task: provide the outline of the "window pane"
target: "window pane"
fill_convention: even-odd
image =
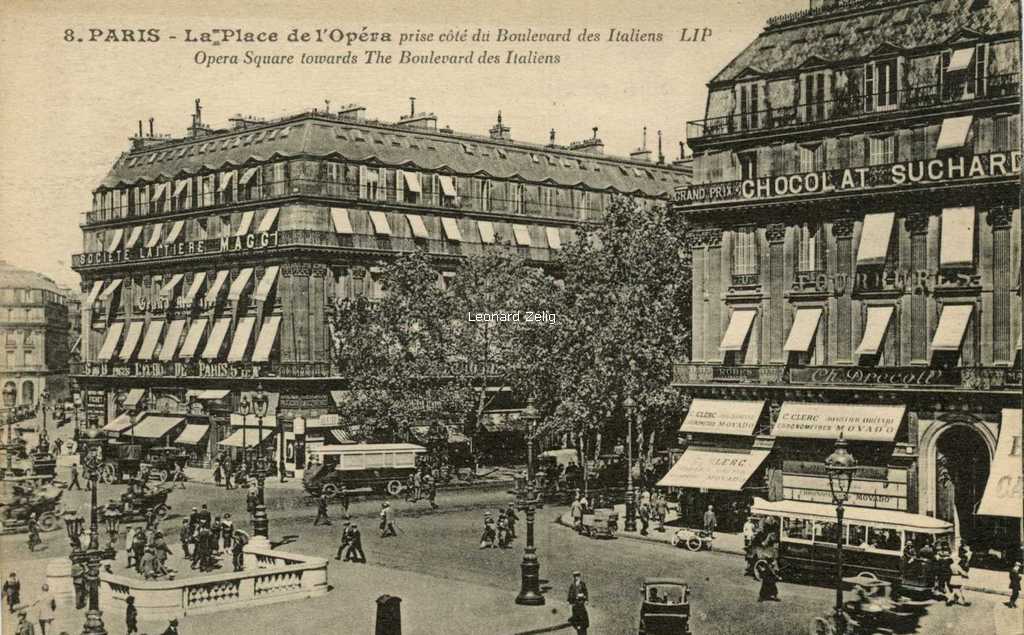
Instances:
[[[885,529],[874,527],[868,527],[868,543],[872,548],[882,550],[900,552],[901,548],[901,537],[898,531],[891,529]]]
[[[866,540],[867,528],[862,525],[851,524],[848,529],[846,544],[856,547],[863,546]]]

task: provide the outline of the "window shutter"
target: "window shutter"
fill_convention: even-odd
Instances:
[[[387,169],[382,167],[378,171],[377,201],[386,201],[388,198],[388,173]]]
[[[365,166],[360,165],[359,168],[358,178],[359,188],[359,199],[367,199],[368,182],[367,184],[368,176],[368,172]]]
[[[400,202],[404,201],[404,190],[405,184],[404,179],[405,179],[403,170],[395,170],[396,177],[395,181],[396,201]]]

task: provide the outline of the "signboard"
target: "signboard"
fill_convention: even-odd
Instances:
[[[1022,471],[1022,412],[1018,409],[1003,409],[997,446],[978,513],[984,515],[1017,518],[1021,518],[1024,498],[1024,475]]]
[[[107,400],[106,392],[102,390],[85,390],[85,407],[86,419],[88,424],[106,424]]]
[[[661,487],[683,487],[701,489],[733,491],[741,491],[746,483],[769,454],[768,450],[728,451],[707,448],[689,447],[679,460],[657,484]]]
[[[977,288],[981,286],[981,274],[958,271],[938,271],[901,269],[873,270],[865,269],[852,273],[796,273],[790,290],[797,292],[810,292],[842,295],[850,288],[860,291],[895,291],[903,293],[924,294],[943,289]]]
[[[764,400],[752,401],[699,399],[693,400],[679,432],[698,432],[748,436],[752,434],[764,407]]]
[[[145,261],[246,251],[254,251],[278,247],[278,232],[259,232],[238,236],[200,240],[176,242],[169,244],[162,243],[153,247],[140,246],[129,249],[118,249],[112,252],[95,252],[73,255],[73,267],[92,266],[129,263]]]
[[[675,190],[673,199],[676,203],[687,205],[734,201],[767,200],[797,196],[861,191],[1018,175],[1021,169],[1021,152],[1013,151],[967,156],[952,156],[927,160],[909,161],[886,165],[802,173],[726,182],[697,184]]]
[[[240,363],[191,361],[165,362],[134,362],[122,363],[88,362],[84,363],[84,374],[91,376],[134,377],[199,377],[222,378],[253,378],[261,376],[261,364],[249,362]]]
[[[853,506],[904,511],[908,509],[906,485],[890,483],[882,481],[869,481],[853,479],[847,505]],[[783,475],[783,498],[789,500],[833,504],[832,496],[828,484],[827,478],[815,477],[795,477]]]
[[[841,432],[846,440],[892,442],[901,424],[906,407],[902,405],[893,406],[791,402],[787,401],[782,405],[772,432],[775,437],[827,439],[837,439]]]
[[[915,367],[803,367],[790,369],[789,374],[790,383],[842,385],[898,385],[913,386],[958,385],[960,381],[960,374],[957,369],[939,369]]]

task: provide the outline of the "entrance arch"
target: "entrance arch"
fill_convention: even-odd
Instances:
[[[962,423],[948,424],[939,432],[935,441],[934,484],[936,517],[952,523],[957,527],[957,534],[961,541],[971,545],[975,552],[984,547],[992,535],[992,517],[976,515],[976,512],[983,496],[991,466],[992,448],[986,436],[973,426]]]

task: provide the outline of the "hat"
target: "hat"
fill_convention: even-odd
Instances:
[[[382,502],[382,507],[388,507],[390,506],[388,502],[384,502],[383,504]]]
[[[573,571],[572,574],[574,577],[578,577],[581,576],[581,572],[577,570],[575,571]]]
[[[169,623],[171,625],[176,625],[178,624],[178,620],[176,618],[172,618]]]

